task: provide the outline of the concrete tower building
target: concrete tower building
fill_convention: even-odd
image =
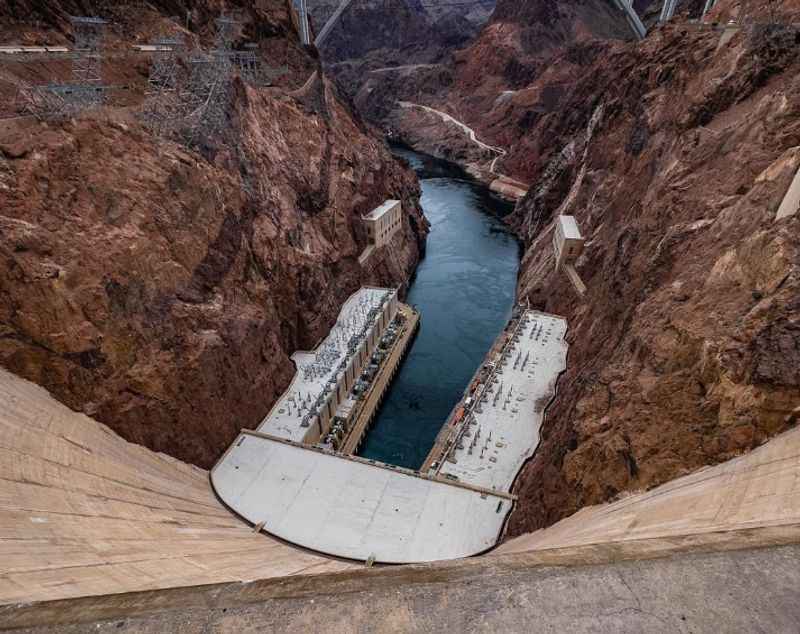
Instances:
[[[396,232],[400,229],[402,220],[402,203],[398,200],[388,200],[368,214],[364,219],[366,225],[370,243],[378,247],[389,242]]]
[[[553,237],[553,245],[555,254],[556,268],[560,268],[565,264],[573,262],[579,257],[583,250],[585,240],[581,235],[574,217],[566,215],[560,215],[557,220],[555,225]]]

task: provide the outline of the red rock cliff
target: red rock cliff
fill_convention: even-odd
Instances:
[[[533,185],[514,213],[514,225],[526,243],[518,294],[537,306],[569,318],[570,366],[560,382],[558,398],[548,415],[539,450],[519,479],[520,502],[510,521],[511,535],[547,525],[585,505],[600,503],[626,491],[646,489],[705,465],[720,462],[752,448],[798,421],[800,393],[800,215],[775,222],[775,213],[800,163],[800,59],[797,52],[800,30],[789,24],[762,25],[748,21],[729,44],[718,49],[720,32],[677,21],[652,33],[643,43],[606,47],[586,63],[556,99],[533,122],[515,150],[520,160],[529,155],[528,175]],[[563,273],[553,271],[552,220],[557,213],[575,214],[588,244],[576,266],[589,291],[580,298]],[[547,83],[532,87],[543,95]]]
[[[456,54],[454,66],[404,75],[404,82],[369,81],[355,100],[366,112],[389,118],[397,134],[423,148],[459,162],[487,165],[493,156],[469,141],[462,131],[426,110],[396,107],[397,100],[413,101],[447,112],[475,129],[479,139],[506,149],[496,168],[532,185],[510,220],[525,244],[518,291],[520,299],[569,319],[569,368],[559,383],[559,394],[542,430],[542,445],[517,482],[520,501],[510,521],[511,535],[550,524],[580,507],[605,501],[627,491],[646,489],[684,473],[749,450],[798,420],[800,399],[800,215],[775,222],[776,210],[800,164],[800,109],[798,5],[794,0],[767,4],[719,1],[704,26],[687,21],[699,11],[698,2],[681,3],[679,15],[640,43],[617,37],[609,3],[591,1],[526,3],[499,0],[494,18],[473,45]],[[589,291],[580,298],[563,272],[553,271],[552,220],[559,213],[575,214],[588,242],[577,268]],[[719,47],[721,32],[711,22],[737,18],[743,27],[728,44]]]
[[[245,31],[272,65],[289,61],[289,72],[276,87],[258,89],[235,79],[228,143],[197,151],[153,136],[137,121],[131,108],[109,107],[57,124],[26,119],[5,122],[0,130],[0,364],[40,384],[71,407],[92,414],[127,439],[208,468],[241,428],[256,426],[293,375],[292,351],[313,346],[335,320],[341,303],[363,283],[404,287],[418,260],[428,228],[418,206],[418,186],[412,173],[394,161],[384,145],[342,102],[327,81],[314,74],[317,62],[299,47],[286,2],[266,0],[244,10]],[[2,31],[30,43],[68,41],[66,14],[80,8],[63,3],[12,3],[2,10]],[[404,227],[393,248],[378,250],[364,268],[357,261],[367,241],[359,216],[391,196],[404,200]],[[185,8],[180,2],[163,2],[162,13],[116,5],[108,8],[112,21],[109,48],[122,52],[134,36],[144,42],[168,16]],[[106,76],[130,79],[129,103],[140,100],[148,63],[109,57]],[[207,42],[221,3],[191,4],[192,36]],[[1,70],[17,82],[38,77],[28,64]]]

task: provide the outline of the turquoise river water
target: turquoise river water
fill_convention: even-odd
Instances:
[[[500,219],[512,210],[512,206],[491,194],[488,188],[469,180],[457,167],[405,149],[395,149],[396,154],[406,159],[417,172],[422,186],[421,204],[431,224],[426,256],[419,265],[406,301],[419,309],[421,314],[420,330],[366,437],[359,456],[413,469],[419,468],[430,450],[439,431],[497,336],[510,318],[519,263],[519,244]]]

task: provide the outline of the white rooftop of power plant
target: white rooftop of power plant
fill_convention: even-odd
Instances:
[[[373,309],[379,308],[385,299],[396,292],[392,289],[364,287],[352,295],[343,305],[337,321],[328,335],[314,351],[299,351],[292,355],[297,371],[290,385],[258,427],[258,431],[297,442],[301,442],[308,431],[309,424],[303,425],[304,419],[308,422],[316,411],[315,407],[323,401],[326,388],[347,363],[352,353],[350,344],[354,337],[360,336],[367,324],[375,320]]]
[[[582,239],[577,223],[574,217],[570,215],[560,215],[559,220],[565,239]]]
[[[381,205],[373,210],[368,214],[364,217],[365,219],[374,220],[380,217],[394,206],[400,202],[400,200],[390,199],[387,200]]]
[[[473,490],[445,482],[420,477],[401,470],[357,459],[351,459],[279,440],[243,433],[211,473],[211,480],[219,496],[236,512],[254,524],[264,523],[264,530],[289,542],[339,557],[390,563],[413,563],[460,558],[485,551],[496,543],[512,502],[506,497]]]
[[[456,476],[459,481],[498,491],[510,491],[515,478],[524,463],[533,453],[539,442],[539,433],[546,407],[554,396],[557,379],[566,366],[567,345],[564,338],[568,326],[563,318],[529,310],[524,313],[505,349],[504,361],[496,364],[494,374],[485,392],[477,398],[470,413],[465,416],[466,428],[454,455],[456,462],[445,460],[440,468],[440,474]]]

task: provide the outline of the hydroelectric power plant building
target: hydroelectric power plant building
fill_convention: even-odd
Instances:
[[[387,200],[380,206],[364,217],[368,235],[371,243],[378,247],[388,243],[401,226],[402,218],[402,203],[398,200]]]
[[[517,472],[537,447],[546,404],[554,396],[557,377],[566,365],[566,321],[556,316],[518,308],[445,424],[423,467],[418,472],[351,455],[376,408],[418,321],[415,312],[398,301],[394,289],[363,288],[347,300],[332,331],[314,351],[294,354],[298,374],[256,431],[244,430],[211,471],[211,484],[228,507],[260,529],[289,542],[334,556],[389,563],[411,563],[461,558],[486,551],[497,543],[515,498],[511,491]]]
[[[398,312],[398,300],[396,290],[364,287],[354,294],[346,301],[335,324],[328,335],[313,352],[295,352],[292,359],[298,368],[293,381],[259,426],[258,431],[280,438],[306,444],[316,444],[330,433],[334,419],[346,420],[354,405],[359,391],[362,372],[369,373],[372,355]]]

